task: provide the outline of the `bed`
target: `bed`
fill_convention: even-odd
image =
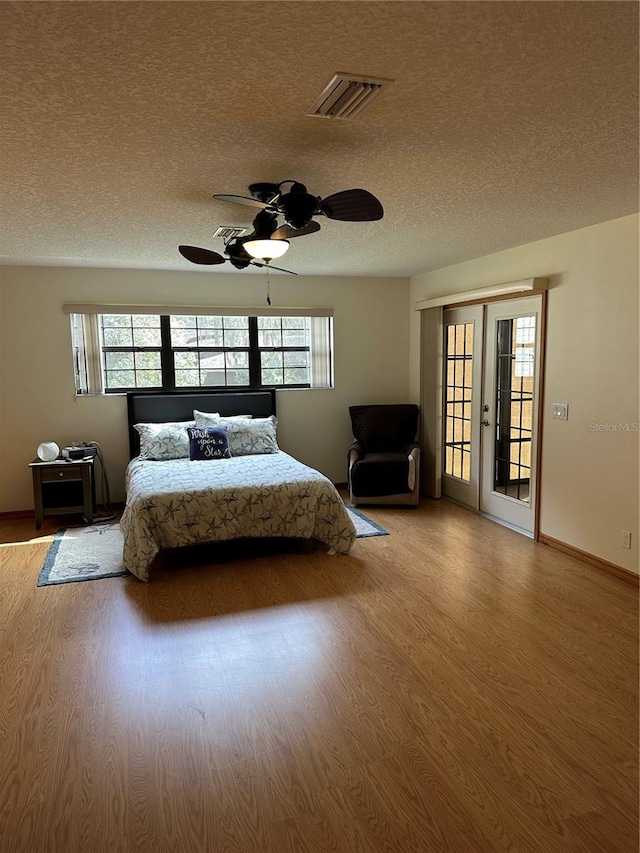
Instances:
[[[160,549],[235,539],[269,537],[292,537],[316,540],[325,544],[331,552],[348,553],[356,537],[355,528],[333,483],[318,471],[303,464],[278,448],[269,452],[193,461],[189,457],[153,459],[140,458],[140,436],[134,424],[176,424],[174,432],[182,437],[182,424],[193,423],[194,411],[219,414],[223,419],[239,415],[252,415],[254,432],[259,423],[275,418],[275,390],[239,392],[166,393],[162,394],[132,393],[127,395],[130,450],[131,459],[126,472],[126,503],[121,523],[124,540],[124,566],[141,581],[149,581],[149,567]]]

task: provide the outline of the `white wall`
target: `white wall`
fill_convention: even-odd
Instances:
[[[608,428],[597,432],[591,424],[638,424],[638,316],[638,241],[639,217],[632,215],[412,278],[410,292],[410,393],[413,400],[420,399],[420,319],[413,307],[417,300],[535,276],[550,277],[541,474],[541,532],[622,567],[638,572],[638,485],[640,433]],[[551,419],[552,402],[569,402],[569,420],[565,422]],[[632,550],[623,550],[620,545],[621,530],[632,531]]]
[[[75,397],[68,317],[61,312],[65,302],[139,303],[247,306],[265,304],[265,276],[236,273],[177,272],[49,267],[4,267],[0,284],[0,315],[3,321],[0,342],[0,407],[3,439],[0,445],[0,512],[32,508],[33,500],[29,465],[40,442],[54,439],[61,447],[77,440],[97,440],[104,452],[113,500],[124,500],[124,472],[129,457],[125,396],[109,396],[79,399]],[[273,307],[334,307],[335,388],[330,390],[294,390],[277,392],[280,447],[338,482],[346,481],[346,451],[351,438],[348,405],[406,401],[408,394],[408,279],[271,276]]]

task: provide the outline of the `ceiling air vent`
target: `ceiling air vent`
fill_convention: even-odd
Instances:
[[[248,228],[230,225],[220,225],[212,235],[213,238],[221,237],[225,242],[248,233]]]
[[[377,97],[383,86],[395,82],[390,79],[363,77],[337,72],[325,88],[316,102],[308,110],[307,115],[344,120],[351,119],[365,110]]]

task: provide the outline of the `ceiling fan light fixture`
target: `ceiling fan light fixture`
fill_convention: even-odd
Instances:
[[[288,249],[290,244],[288,240],[257,239],[248,241],[243,244],[243,248],[254,258],[260,259],[267,262],[275,258],[278,258],[285,254]]]

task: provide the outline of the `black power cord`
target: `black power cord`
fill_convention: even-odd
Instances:
[[[96,512],[96,522],[106,522],[116,520],[117,514],[113,508],[111,501],[110,490],[102,451],[97,441],[90,441],[88,442],[78,442],[75,446],[82,447],[90,447],[95,449],[97,459],[100,464],[100,471],[101,475],[99,479],[102,503],[107,511],[107,514]]]

